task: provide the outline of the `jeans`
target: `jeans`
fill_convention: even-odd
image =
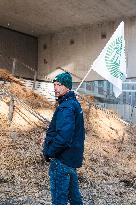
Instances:
[[[50,179],[50,185],[52,200],[52,205],[67,205],[69,200],[70,204],[71,205],[83,205],[82,199],[79,190],[77,173],[75,168],[68,167],[68,166],[63,164],[63,163],[56,159],[52,159],[50,163],[49,173]]]

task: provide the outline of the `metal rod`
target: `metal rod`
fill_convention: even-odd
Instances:
[[[77,91],[80,87],[88,75],[92,69],[92,65],[91,67],[83,79],[80,83],[76,90],[76,93]]]

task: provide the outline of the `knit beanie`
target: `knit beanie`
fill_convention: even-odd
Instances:
[[[72,77],[69,72],[65,72],[65,73],[58,74],[54,79],[53,82],[55,82],[56,81],[60,83],[66,87],[70,89],[72,89]]]

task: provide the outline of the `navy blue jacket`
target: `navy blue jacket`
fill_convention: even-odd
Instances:
[[[81,108],[80,104],[77,100],[73,91],[69,91],[69,92],[65,94],[65,95],[58,99],[59,105],[54,113],[52,120],[46,134],[46,138],[43,145],[43,154],[45,157],[48,156],[51,158],[56,158],[60,160],[63,163],[71,167],[76,168],[81,167],[83,159],[84,144],[85,134],[84,127],[83,112]]]

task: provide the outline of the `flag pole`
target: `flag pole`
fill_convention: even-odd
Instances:
[[[88,75],[92,69],[92,65],[91,67],[83,79],[80,83],[76,90],[76,93],[77,91],[80,87]]]

